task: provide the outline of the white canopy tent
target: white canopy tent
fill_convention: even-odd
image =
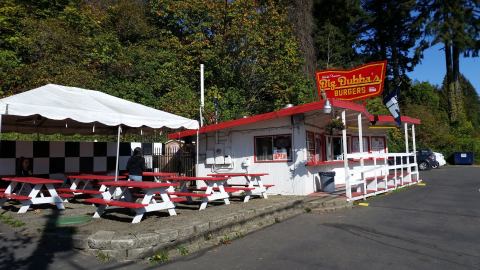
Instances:
[[[119,98],[97,91],[51,84],[47,85],[12,96],[0,99],[0,132],[8,132],[52,134],[52,133],[89,135],[96,134],[117,134],[117,151],[116,176],[118,172],[118,151],[122,126],[126,128],[136,130],[143,134],[150,133],[157,129],[199,129],[198,121],[189,119]]]

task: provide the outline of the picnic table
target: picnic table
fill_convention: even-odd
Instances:
[[[246,182],[245,184],[231,184],[225,187],[225,190],[230,193],[238,192],[242,191],[245,192],[244,202],[248,202],[252,195],[256,195],[266,199],[269,197],[266,192],[268,188],[272,187],[274,185],[267,185],[263,184],[261,177],[269,174],[267,173],[217,173],[215,174],[209,174],[209,176],[224,177],[232,178],[235,177],[241,177],[245,178]]]
[[[16,200],[21,202],[21,206],[18,213],[25,213],[29,209],[31,205],[54,203],[58,209],[65,209],[63,203],[62,199],[57,192],[53,184],[62,184],[63,180],[56,180],[34,177],[5,177],[1,180],[10,182],[5,191],[0,193],[0,207],[8,200]]]
[[[115,175],[107,175],[85,174],[78,175],[70,175],[66,177],[71,181],[70,187],[64,188],[57,188],[57,191],[61,193],[63,197],[65,193],[66,194],[70,194],[77,195],[86,194],[91,195],[95,197],[101,197],[101,194],[106,191],[106,186],[102,184],[99,189],[94,187],[94,183],[101,182],[111,181],[115,180]],[[118,179],[125,179],[127,176],[117,176]]]
[[[229,178],[227,177],[200,177],[178,176],[166,176],[161,179],[169,182],[178,182],[180,185],[180,191],[169,191],[169,195],[173,197],[186,197],[190,201],[192,201],[192,197],[196,197],[201,198],[201,204],[198,210],[204,210],[207,206],[208,202],[213,201],[219,200],[223,200],[226,205],[230,204],[229,198],[229,194],[225,190],[224,186]],[[187,183],[192,181],[201,181],[205,182],[206,186],[205,190],[199,190],[203,193],[195,193],[188,190]]]
[[[144,214],[148,212],[167,210],[171,216],[176,214],[174,205],[166,191],[171,187],[179,185],[176,183],[139,182],[136,181],[110,181],[101,183],[108,188],[107,192],[102,193],[102,198],[89,198],[84,201],[95,204],[97,207],[96,211],[93,217],[99,219],[107,207],[116,207],[132,209],[136,213],[131,223],[136,223],[140,222]],[[132,194],[132,190],[133,188],[142,190],[144,194],[140,203],[135,202],[137,197]]]
[[[179,174],[172,172],[143,172],[142,176],[147,176],[154,177],[154,179],[156,182],[160,182],[162,177],[176,176]]]

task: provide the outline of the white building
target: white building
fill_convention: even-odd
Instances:
[[[396,126],[392,116],[375,116],[370,114],[363,105],[345,101],[331,100],[332,110],[324,108],[325,102],[321,101],[287,108],[281,110],[202,127],[199,131],[199,149],[197,171],[197,176],[206,176],[213,173],[231,173],[235,172],[268,173],[263,179],[263,183],[275,185],[268,190],[272,194],[297,195],[307,195],[321,190],[319,172],[336,171],[335,182],[336,187],[346,187],[347,198],[363,198],[369,194],[375,194],[392,187],[419,181],[418,170],[416,166],[414,131],[414,124],[420,124],[420,120],[404,116],[402,121],[407,143],[405,153],[397,154],[388,153],[387,144],[387,130]],[[198,135],[195,129],[169,135],[171,139]],[[332,118],[334,123],[343,123],[346,128],[330,132],[327,126],[331,126]],[[386,160],[394,158],[395,163],[399,156],[401,165],[388,166]],[[407,131],[412,131],[413,149],[408,148],[409,136]],[[343,160],[343,148],[347,148],[347,161]],[[396,175],[391,184],[388,175]],[[376,182],[372,187],[372,176]],[[385,175],[384,184],[380,178]]]

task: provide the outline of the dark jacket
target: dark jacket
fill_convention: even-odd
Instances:
[[[127,163],[127,168],[129,175],[133,175],[142,176],[143,173],[146,169],[145,161],[144,157],[140,156],[134,156],[130,157]]]

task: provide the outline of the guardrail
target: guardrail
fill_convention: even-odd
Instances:
[[[346,155],[349,161],[356,161],[360,165],[352,167],[350,162],[345,162],[345,173],[346,179],[345,184],[347,200],[352,201],[361,199],[387,192],[403,187],[415,184],[420,181],[418,166],[416,162],[416,157],[415,153],[354,153]]]

